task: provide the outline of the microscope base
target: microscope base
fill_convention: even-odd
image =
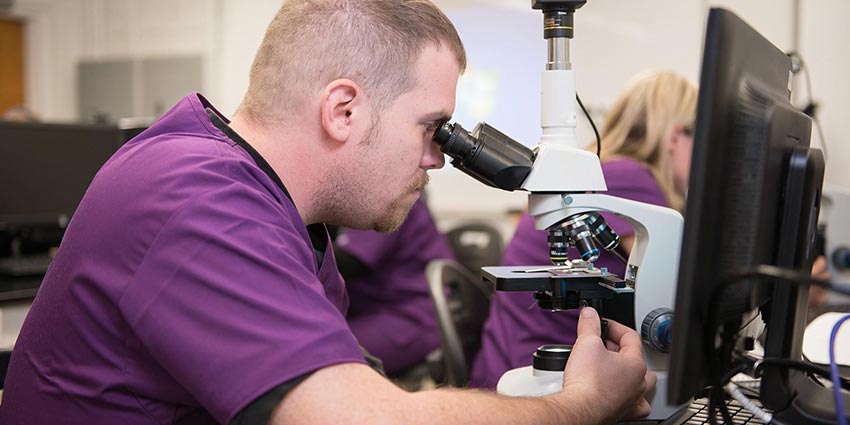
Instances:
[[[556,372],[535,370],[531,365],[507,371],[500,379],[497,385],[497,392],[501,395],[523,397],[538,397],[556,393],[561,391],[563,387],[563,372]],[[650,415],[640,420],[660,421],[666,420],[681,409],[685,405],[669,405],[666,401],[667,375],[666,371],[655,371],[658,380],[654,391],[647,396],[652,408]]]

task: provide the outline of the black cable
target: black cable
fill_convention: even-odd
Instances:
[[[798,285],[806,283],[821,287],[830,291],[850,296],[850,286],[837,283],[827,280],[814,278],[807,272],[801,272],[768,265],[760,265],[753,268],[743,270],[740,272],[730,275],[726,282],[721,283],[721,287],[728,285],[742,279],[751,278],[771,278]]]
[[[760,265],[750,269],[745,269],[739,272],[731,274],[721,281],[711,294],[709,306],[716,306],[718,297],[722,295],[724,289],[729,286],[743,279],[752,278],[762,279],[769,278],[776,279],[797,285],[808,283],[825,288],[831,291],[847,295],[850,295],[850,288],[827,280],[813,278],[810,273],[799,272],[794,270],[790,270],[768,265]],[[722,322],[718,316],[719,312],[715,308],[710,308],[709,313],[708,322],[709,326],[721,326]],[[716,354],[712,347],[707,346],[703,348],[706,350],[707,358],[714,358]],[[716,331],[709,340],[713,341],[716,335]]]
[[[743,279],[753,278],[760,279],[770,278],[798,285],[807,283],[822,287],[835,292],[850,295],[850,288],[825,280],[813,278],[810,274],[768,265],[760,265],[755,267],[731,274],[719,282],[718,286],[711,294],[709,305],[716,306],[718,298],[726,287]],[[721,333],[719,353],[715,352],[715,348],[708,344],[704,347],[711,362],[710,367],[711,375],[717,377],[722,373],[723,364],[730,364],[734,367],[726,374],[734,372],[736,367],[733,363],[733,353],[730,349],[730,344],[734,345],[734,332],[724,329]],[[721,405],[720,411],[725,421],[731,421],[723,411],[726,406],[722,403],[724,382],[722,379],[711,382],[714,386],[710,392],[709,403],[709,421],[715,425],[715,411],[719,400]],[[719,312],[715,308],[710,308],[708,326],[716,325],[719,329],[724,325],[717,316]],[[707,340],[715,341],[717,334],[716,330]],[[773,360],[767,360],[772,364]],[[727,359],[726,363],[722,359]],[[775,419],[773,423],[778,423]]]
[[[727,424],[733,423],[732,419],[732,415],[729,414],[729,406],[725,402],[725,397],[726,391],[724,388],[727,382],[732,382],[732,378],[736,375],[748,369],[744,364],[740,364],[725,374],[720,380],[720,384],[717,389],[720,395],[721,407],[720,413],[723,415],[723,420],[725,420]]]
[[[828,379],[831,377],[830,372],[815,365],[794,360],[782,358],[765,358],[757,361],[754,370],[756,377],[759,377],[764,366],[771,366],[782,367],[799,370],[814,375],[820,376]],[[841,383],[841,387],[846,390],[850,391],[850,380],[840,377]]]
[[[718,326],[712,334],[710,338],[702,338],[706,355],[709,360],[709,382],[712,387],[709,393],[709,403],[708,408],[709,420],[712,425],[716,425],[716,410],[718,410],[718,403],[725,407],[723,400],[723,390],[720,378],[724,364],[732,363],[731,352],[727,358],[729,340],[727,342],[728,331],[724,330],[721,334],[719,351],[716,346],[712,346],[712,342],[716,341],[717,331],[722,325],[718,324]],[[721,290],[727,283],[722,281],[720,285],[712,294],[709,306],[717,305],[716,299]],[[709,316],[708,325],[711,326],[718,322],[716,309],[709,309]],[[731,419],[727,419],[728,411],[725,416],[722,409],[720,409],[726,423],[731,423]],[[712,377],[717,378],[717,380],[712,379]]]
[[[793,74],[804,73],[808,100],[807,104],[803,109],[804,112],[811,117],[816,127],[823,149],[824,157],[825,161],[828,157],[828,151],[824,133],[823,133],[818,117],[817,119],[816,110],[817,105],[814,101],[813,93],[812,89],[811,78],[808,67],[800,54],[796,52],[789,52],[787,55],[792,58],[792,62],[795,58],[799,64],[797,71],[792,70]]]
[[[821,127],[819,120],[816,113],[816,109],[817,105],[814,100],[812,91],[811,78],[808,68],[802,59],[798,54],[798,58],[800,61],[801,69],[806,74],[804,74],[806,82],[808,95],[808,102],[805,108],[806,111],[811,110],[810,116],[815,124],[820,139],[824,154],[824,159],[828,159],[828,152],[824,134]]]
[[[600,135],[594,122],[591,116],[583,104],[578,94],[576,94],[576,98],[577,102],[587,118],[594,132],[596,138],[597,150],[597,156],[600,157],[601,155],[601,140]]]
[[[813,122],[814,122],[820,136],[822,146],[824,155],[824,160],[828,159],[828,152],[824,134],[819,120],[815,114],[812,118]]]
[[[739,332],[745,329],[756,320],[760,317],[758,314],[754,314],[752,318],[751,318],[745,323],[740,325],[738,330]]]
[[[748,369],[744,364],[739,364],[734,366],[728,371],[714,384],[709,401],[709,413],[713,419],[715,414],[711,407],[713,404],[715,409],[719,408],[720,412],[725,424],[729,424],[733,423],[728,407],[725,402],[724,387],[734,376]],[[729,332],[725,331],[721,337],[721,352],[722,350],[721,358],[733,358],[734,344],[734,338],[735,332]],[[714,366],[718,368],[722,366],[719,361],[715,361]],[[716,370],[713,372],[720,372]]]

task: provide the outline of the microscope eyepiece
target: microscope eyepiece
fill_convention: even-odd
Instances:
[[[439,145],[442,152],[448,155],[456,161],[467,162],[475,156],[477,150],[479,149],[480,141],[469,133],[459,124],[453,124],[445,120],[435,132],[432,140]],[[454,161],[452,164],[456,166]]]
[[[433,141],[442,147],[451,137],[454,130],[454,125],[446,120],[439,123],[435,132],[433,136]]]
[[[433,136],[433,141],[440,146],[441,151],[452,158],[452,165],[465,173],[490,186],[509,191],[519,189],[530,171],[534,158],[534,151],[505,135],[487,124],[481,123],[474,128],[472,132],[468,132],[459,124],[445,121],[439,126]]]

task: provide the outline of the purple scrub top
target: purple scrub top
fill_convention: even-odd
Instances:
[[[470,386],[484,388],[495,388],[501,375],[510,369],[531,365],[532,355],[539,346],[545,344],[571,344],[575,342],[578,314],[576,310],[557,312],[544,311],[537,307],[531,292],[507,292],[495,291],[488,319],[485,324],[482,339],[482,346],[474,361]],[[667,201],[650,171],[639,163],[630,159],[617,159],[603,163],[602,168],[608,188],[605,194],[666,207]],[[512,239],[506,248],[502,262],[505,266],[550,265],[546,232],[534,229],[534,220],[526,213],[521,219]],[[598,267],[607,267],[609,271],[619,276],[623,275],[625,266],[618,258],[602,250],[599,260],[594,264]],[[601,213],[609,226],[621,236],[633,235],[634,231],[625,220],[607,213]],[[578,258],[577,252],[571,248],[571,258]]]
[[[249,154],[212,124],[205,108],[212,108],[199,94],[189,95],[142,134],[123,146],[98,172],[73,217],[23,327],[12,356],[0,410],[0,424],[145,424],[156,423],[199,424],[228,423],[247,405],[276,386],[326,366],[347,362],[366,363],[344,319],[348,301],[325,231],[323,243],[327,246],[319,268],[311,236],[288,195],[255,162]]]
[[[405,222],[396,231],[389,233],[380,233],[372,231],[347,230],[337,238],[337,248],[344,250],[368,267],[371,273],[346,281],[350,301],[348,320],[352,331],[362,346],[382,360],[386,371],[391,374],[402,371],[425,360],[426,356],[441,344],[433,305],[429,295],[425,272],[425,268],[430,261],[437,259],[454,259],[447,239],[437,228],[425,202],[420,199],[414,205]]]

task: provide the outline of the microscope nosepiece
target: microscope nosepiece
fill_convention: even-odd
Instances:
[[[579,252],[582,258],[585,262],[592,263],[599,259],[599,251],[590,237],[583,237],[575,240],[575,245]]]
[[[555,265],[564,265],[569,261],[568,252],[570,244],[568,235],[562,228],[558,227],[559,228],[550,229],[548,233],[549,258],[551,263]]]
[[[609,226],[607,224],[602,216],[596,212],[591,212],[587,214],[586,223],[593,233],[596,239],[607,252],[617,248],[620,242],[620,236]]]

